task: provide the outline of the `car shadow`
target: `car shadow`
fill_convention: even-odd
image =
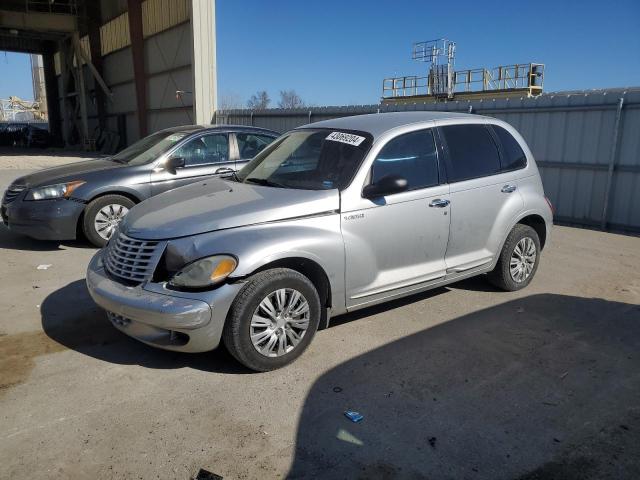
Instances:
[[[207,353],[193,354],[167,351],[148,346],[127,336],[116,329],[108,320],[105,312],[94,303],[89,294],[84,280],[78,280],[50,294],[40,305],[42,329],[48,337],[66,347],[92,357],[115,364],[136,365],[157,369],[174,369],[187,367],[205,371],[234,374],[252,373],[243,367],[222,348]]]
[[[52,241],[38,240],[10,231],[4,224],[0,223],[0,249],[4,249],[22,251],[52,251],[61,250],[65,247],[78,248],[97,249],[86,240]]]
[[[640,306],[597,299],[548,294],[525,297],[471,313],[388,344],[334,367],[312,384],[300,414],[292,466],[286,478],[422,478],[556,480],[640,478],[640,365]],[[364,415],[362,422],[352,423],[343,413],[352,409]]]

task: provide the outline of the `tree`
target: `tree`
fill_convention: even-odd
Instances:
[[[292,88],[291,90],[284,90],[280,91],[280,99],[277,105],[281,108],[293,109],[297,108],[301,108],[305,107],[305,104],[301,97],[295,92]]]
[[[264,109],[268,108],[268,106],[271,100],[267,92],[263,90],[257,92],[251,96],[247,103],[247,107],[251,109]]]

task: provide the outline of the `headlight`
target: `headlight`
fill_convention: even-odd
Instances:
[[[213,286],[222,282],[234,271],[237,265],[237,261],[234,257],[227,255],[216,255],[198,260],[186,266],[172,277],[168,284],[172,287],[183,288],[204,288]]]
[[[26,195],[25,200],[39,200],[59,198],[68,198],[74,190],[85,183],[84,181],[75,181],[71,182],[46,186],[30,190]]]

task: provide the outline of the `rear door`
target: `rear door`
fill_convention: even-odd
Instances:
[[[162,166],[158,166],[151,174],[152,190],[153,195],[197,181],[210,176],[223,174],[235,170],[235,161],[230,158],[229,137],[228,133],[209,133],[192,138],[175,150],[170,156],[184,158],[186,166],[176,169],[175,173],[170,172]]]
[[[488,124],[468,124],[448,125],[438,128],[443,143],[448,181],[450,186],[451,226],[445,260],[448,274],[453,274],[485,266],[491,263],[502,243],[513,220],[523,208],[523,201],[518,191],[517,174],[513,171],[504,171],[501,165],[500,148],[495,136]]]

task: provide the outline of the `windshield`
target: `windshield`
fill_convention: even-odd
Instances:
[[[132,165],[141,165],[150,162],[168,150],[189,133],[183,132],[175,132],[161,131],[146,137],[133,144],[110,158],[118,163],[126,163]]]
[[[351,181],[372,143],[372,136],[364,132],[338,131],[327,129],[306,129],[293,131],[280,138],[261,152],[237,174],[237,181],[277,187],[315,190],[336,189],[344,189]]]

